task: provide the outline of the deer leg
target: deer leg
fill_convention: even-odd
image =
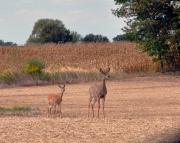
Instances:
[[[56,109],[56,105],[54,105],[54,113],[53,113],[55,117],[56,111],[57,113]]]
[[[48,118],[50,116],[51,112],[51,106],[49,104],[48,111]]]
[[[102,100],[103,111],[103,115],[105,119],[105,117],[104,107],[105,105],[105,96]]]
[[[100,105],[100,99],[98,99],[98,117],[99,119],[99,115]]]
[[[59,108],[59,116],[62,118],[61,105],[60,103]]]
[[[92,109],[93,119],[94,117],[94,104],[91,105]]]
[[[94,107],[97,100],[97,98],[93,98],[91,104],[93,116],[94,119]]]
[[[92,100],[91,96],[89,99],[88,110],[88,117],[89,119],[90,109]]]
[[[51,104],[49,107],[49,115],[52,116],[52,112],[53,106]]]
[[[57,108],[57,113],[60,117],[60,105],[58,105]]]
[[[88,117],[89,119],[90,108],[91,102],[89,100],[88,109]]]

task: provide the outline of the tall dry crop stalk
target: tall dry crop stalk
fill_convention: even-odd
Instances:
[[[39,58],[43,60],[46,64],[46,71],[52,72],[63,71],[88,71],[90,70],[95,72],[96,68],[107,66],[111,67],[113,72],[127,72],[129,73],[141,71],[147,72],[148,71],[152,71],[156,70],[158,66],[152,62],[152,59],[146,54],[137,49],[135,43],[123,42],[119,42],[117,43],[91,43],[87,44],[83,43],[71,44],[72,43],[64,44],[56,44],[34,45],[29,45],[22,47],[0,47],[0,72],[6,70],[11,70],[16,71],[22,68],[25,62],[29,59],[35,58]]]

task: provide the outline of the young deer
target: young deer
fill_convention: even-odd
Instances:
[[[103,113],[104,119],[105,117],[104,108],[106,93],[107,95],[106,80],[107,79],[110,77],[109,74],[110,68],[106,69],[107,70],[102,70],[102,68],[99,69],[101,70],[99,70],[102,75],[103,75],[103,79],[102,79],[101,83],[97,83],[93,85],[89,88],[90,98],[89,96],[88,112],[88,118],[89,116],[90,111],[90,107],[92,108],[93,118],[94,116],[94,107],[96,102],[98,102],[98,119],[99,117],[100,103],[100,99],[102,99]]]
[[[59,95],[49,95],[48,98],[49,107],[48,108],[48,117],[52,114],[52,110],[54,107],[54,114],[57,113],[58,113],[57,110],[57,105],[59,108],[59,116],[62,117],[61,106],[63,95],[63,94],[65,91],[65,84],[57,86],[60,88],[61,92]]]

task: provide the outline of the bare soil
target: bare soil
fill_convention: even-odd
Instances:
[[[0,115],[0,142],[4,143],[79,143],[87,142],[88,143],[124,143],[131,142],[135,143],[148,142],[152,143],[157,142],[169,142],[171,143],[180,142],[180,77],[172,76],[157,76],[153,77],[135,77],[130,79],[126,79],[118,81],[107,81],[108,94],[106,100],[106,118],[104,119],[101,114],[100,119],[96,118],[87,118],[88,88],[92,83],[84,83],[67,85],[62,106],[63,118],[56,117],[52,118],[47,118],[47,98],[48,94],[58,94],[59,90],[57,86],[43,86],[7,88],[0,89],[0,106],[7,106],[18,105],[29,106],[32,108],[32,112],[26,115],[21,116],[7,115]]]

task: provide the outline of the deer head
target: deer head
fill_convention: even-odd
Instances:
[[[61,89],[62,94],[65,90],[65,84],[61,84],[57,86]]]
[[[104,71],[101,67],[99,70],[101,74],[102,74],[104,79],[106,79],[110,78],[109,71],[110,73],[110,68],[104,69]]]

